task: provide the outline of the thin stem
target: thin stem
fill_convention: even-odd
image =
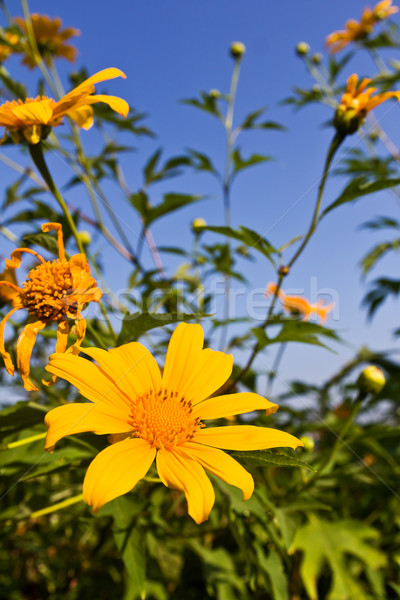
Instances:
[[[273,384],[278,372],[279,367],[283,357],[285,351],[287,347],[287,343],[282,343],[279,347],[273,363],[272,368],[268,376],[267,387],[267,391],[266,395],[267,397],[271,396],[272,392]]]
[[[56,511],[66,508],[72,505],[83,501],[83,493],[77,495],[37,511],[32,512],[29,516],[30,519],[34,519]]]
[[[49,189],[59,204],[66,218],[80,253],[84,253],[84,250],[76,228],[75,223],[69,210],[61,194],[55,184],[47,167],[43,154],[42,141],[36,144],[29,144],[28,147],[32,159],[46,183]]]
[[[38,434],[19,440],[10,443],[0,447],[0,450],[7,450],[16,448],[45,438],[47,434],[47,432],[43,432],[43,433]]]
[[[288,264],[289,270],[297,260],[305,248],[314,232],[318,222],[319,213],[326,181],[328,176],[330,167],[334,156],[339,147],[344,139],[343,135],[337,132],[332,141],[328,150],[323,173],[318,189],[317,200],[309,229],[304,238],[300,246]]]

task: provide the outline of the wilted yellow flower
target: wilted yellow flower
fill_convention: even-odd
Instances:
[[[73,63],[76,59],[77,51],[75,47],[64,42],[72,37],[80,35],[80,30],[70,27],[61,30],[62,21],[59,17],[51,18],[46,15],[32,14],[31,17],[33,31],[39,53],[47,62],[54,57],[62,57]],[[23,18],[17,17],[14,20],[26,37],[28,33],[26,22]],[[31,68],[35,67],[36,63],[30,55],[26,54],[22,62]],[[23,42],[20,49],[26,53]]]
[[[279,407],[255,393],[240,393],[209,398],[224,384],[231,374],[233,362],[231,355],[203,348],[203,332],[201,326],[182,323],[176,327],[169,343],[163,377],[155,360],[142,344],[135,342],[107,351],[95,348],[81,350],[98,364],[71,353],[51,355],[47,370],[73,384],[91,403],[67,404],[51,410],[44,419],[48,428],[45,448],[51,451],[58,440],[65,436],[88,431],[98,434],[111,434],[108,439],[111,445],[99,453],[89,466],[83,485],[84,499],[96,512],[106,503],[130,491],[146,474],[155,458],[160,479],[167,486],[184,492],[188,503],[188,512],[198,524],[207,519],[214,503],[214,490],[204,469],[242,490],[245,501],[251,496],[254,488],[253,478],[240,464],[220,450],[251,450],[281,447],[295,447],[303,445],[298,439],[282,431],[248,425],[209,427],[203,421],[223,418],[256,410],[264,410],[270,415]]]
[[[43,96],[21,100],[13,100],[0,105],[0,126],[5,127],[5,135],[1,141],[5,141],[8,133],[16,144],[26,140],[32,145],[47,137],[51,127],[61,125],[65,116],[70,117],[78,126],[87,130],[93,125],[93,110],[91,105],[100,102],[106,103],[115,111],[125,117],[130,109],[126,101],[118,97],[106,95],[94,95],[95,84],[102,81],[112,79],[120,76],[126,78],[125,74],[117,68],[107,68],[93,75],[76,87],[57,102],[53,99]]]
[[[395,98],[400,101],[400,92],[393,91],[375,94],[377,88],[368,86],[372,79],[364,78],[358,85],[358,76],[354,73],[348,78],[346,89],[337,108],[334,118],[334,125],[341,134],[348,135],[356,132],[369,112],[389,98]]]
[[[363,12],[359,22],[353,19],[348,20],[345,25],[345,29],[331,33],[326,39],[326,44],[332,54],[337,53],[351,43],[366,38],[372,32],[375,25],[380,21],[398,12],[399,8],[392,5],[392,0],[382,0],[372,9],[366,7]]]
[[[293,315],[301,315],[303,321],[308,321],[313,314],[316,314],[322,326],[325,322],[329,313],[333,310],[334,304],[332,303],[325,305],[323,300],[318,300],[315,304],[311,304],[306,298],[296,295],[288,295],[283,292],[283,290],[279,290],[278,295],[279,298],[285,311]],[[277,284],[272,282],[267,285],[265,293],[266,296],[275,295]]]
[[[46,261],[36,252],[27,248],[18,248],[11,253],[11,259],[5,261],[8,270],[20,267],[22,253],[31,254],[39,260],[40,264],[29,271],[27,278],[21,287],[7,280],[0,280],[0,287],[10,288],[16,293],[13,299],[13,308],[0,323],[0,353],[3,358],[7,372],[14,375],[14,366],[10,355],[4,348],[4,329],[7,321],[17,310],[26,309],[33,320],[25,326],[17,341],[17,367],[27,391],[34,391],[38,389],[29,379],[31,353],[38,333],[49,323],[58,322],[56,352],[66,352],[70,326],[67,319],[76,319],[77,340],[74,346],[79,347],[85,335],[86,321],[81,315],[82,307],[89,302],[98,302],[102,296],[102,292],[97,286],[95,279],[90,275],[90,267],[84,254],[77,254],[66,260],[61,225],[57,223],[47,223],[42,226],[42,231],[47,232],[53,230],[57,232],[59,258],[52,261]]]
[[[0,286],[0,306],[7,304],[15,304],[18,300],[18,292],[16,288],[18,287],[18,282],[16,277],[15,268],[9,267],[4,270],[0,275],[0,281],[12,283],[13,287],[5,286]]]

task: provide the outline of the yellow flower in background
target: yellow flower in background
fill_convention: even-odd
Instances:
[[[18,43],[19,39],[18,35],[9,31],[5,31],[0,40],[0,66],[9,56],[9,55],[15,51],[14,46]]]
[[[318,300],[315,304],[311,304],[306,298],[298,295],[288,295],[280,289],[278,293],[279,298],[285,311],[293,315],[300,315],[303,321],[308,321],[313,314],[317,316],[322,326],[325,322],[328,315],[334,308],[334,304],[332,303],[325,305],[323,300]],[[265,293],[266,296],[270,296],[276,294],[277,284],[272,282],[267,285]]]
[[[41,263],[29,271],[27,278],[21,287],[6,279],[0,281],[0,289],[7,288],[14,292],[12,309],[0,323],[0,353],[3,358],[7,372],[14,375],[14,365],[10,355],[4,348],[4,329],[7,321],[17,310],[26,309],[33,320],[25,326],[17,341],[17,368],[23,380],[25,390],[36,391],[37,387],[29,380],[30,359],[37,334],[49,323],[58,322],[56,352],[66,352],[70,326],[67,319],[76,319],[77,340],[73,347],[79,347],[85,335],[87,323],[81,315],[81,310],[86,303],[99,301],[103,294],[97,286],[95,279],[90,275],[90,267],[84,254],[77,254],[66,260],[61,225],[57,223],[47,223],[42,226],[42,231],[47,232],[53,230],[57,232],[59,258],[52,261],[46,261],[36,252],[28,248],[18,248],[11,253],[11,259],[6,261],[6,272],[19,267],[21,263],[21,253],[33,254]]]
[[[54,57],[63,57],[72,63],[76,60],[77,50],[74,46],[64,43],[72,37],[80,35],[80,31],[72,27],[68,27],[62,30],[62,21],[59,17],[51,18],[46,15],[32,14],[31,17],[33,32],[40,55],[48,62]],[[27,37],[28,32],[26,23],[23,18],[18,17],[13,20]],[[26,54],[22,62],[31,68],[35,68],[36,64],[30,55]],[[26,52],[23,42],[20,51]]]
[[[338,131],[344,135],[355,133],[362,123],[369,112],[382,103],[391,98],[395,98],[400,101],[400,92],[392,91],[374,94],[378,89],[374,87],[368,87],[372,79],[364,78],[358,84],[358,77],[355,73],[348,78],[346,89],[336,110],[334,121],[334,125]]]
[[[351,43],[364,39],[372,32],[375,25],[380,21],[385,19],[398,12],[399,8],[392,5],[392,0],[382,0],[372,9],[366,7],[363,12],[359,22],[353,19],[348,20],[345,25],[345,29],[331,33],[326,39],[326,45],[332,55],[347,47]]]
[[[233,360],[231,355],[203,348],[203,332],[201,326],[182,323],[176,327],[169,343],[163,375],[151,353],[141,343],[133,342],[108,351],[95,348],[81,350],[98,364],[71,353],[51,355],[47,371],[73,384],[91,403],[75,403],[55,408],[46,415],[45,422],[48,428],[45,448],[52,452],[56,442],[65,436],[88,431],[98,434],[111,434],[108,439],[111,445],[97,455],[88,468],[83,485],[84,499],[96,512],[106,503],[130,491],[146,474],[155,459],[160,480],[168,487],[182,491],[187,498],[189,515],[199,524],[207,519],[214,503],[214,491],[205,469],[228,483],[242,489],[244,499],[251,497],[254,487],[253,478],[239,463],[221,450],[251,450],[281,447],[295,447],[303,445],[296,437],[282,431],[248,425],[213,427],[206,426],[204,421],[223,418],[256,410],[265,410],[269,415],[277,410],[277,406],[255,393],[240,393],[209,398],[227,381],[232,371]]]
[[[87,130],[93,125],[93,110],[91,105],[100,102],[108,104],[112,110],[125,117],[128,113],[130,107],[125,100],[114,96],[94,94],[96,83],[118,77],[126,77],[123,72],[115,68],[109,68],[101,71],[88,78],[58,101],[44,96],[22,100],[13,100],[0,105],[0,126],[5,127],[5,134],[2,141],[6,141],[7,133],[17,143],[27,140],[30,144],[35,144],[49,135],[50,128],[61,125],[65,116],[69,117],[80,127]]]

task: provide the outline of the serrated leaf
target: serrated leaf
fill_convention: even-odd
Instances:
[[[189,148],[188,151],[191,157],[191,166],[195,169],[201,171],[207,171],[219,177],[220,176],[218,172],[215,168],[211,160],[208,156],[204,154]]]
[[[311,522],[298,529],[289,551],[290,555],[300,550],[303,554],[300,570],[301,577],[310,600],[318,600],[317,584],[318,578],[322,573],[323,565],[327,563],[332,573],[332,586],[327,598],[331,600],[347,600],[351,598],[363,598],[367,595],[365,588],[352,576],[348,566],[348,555],[355,557],[362,563],[372,569],[377,569],[385,565],[386,560],[384,554],[373,547],[372,542],[378,540],[379,534],[377,530],[359,521],[351,520],[343,520],[334,522],[322,521],[313,514]]]
[[[232,457],[243,463],[248,465],[266,467],[270,466],[281,467],[299,467],[304,468],[310,471],[316,471],[313,467],[306,463],[294,457],[284,454],[282,454],[267,450],[259,450],[257,451],[236,451],[232,453]]]
[[[256,328],[252,329],[252,332],[257,339],[260,349],[272,344],[292,342],[305,343],[313,345],[317,345],[327,349],[331,349],[320,340],[318,336],[323,336],[336,341],[342,341],[335,331],[317,324],[303,321],[298,319],[290,318],[286,318],[276,315],[270,322],[271,325],[282,325],[281,331],[274,337],[269,337],[264,329]]]
[[[163,216],[202,199],[205,197],[188,194],[168,193],[163,195],[163,202],[154,207],[149,208],[144,216],[144,220],[147,227],[157,219]]]
[[[350,183],[343,191],[341,195],[331,204],[325,209],[320,218],[324,217],[328,213],[335,208],[341,205],[352,201],[360,197],[379,191],[400,185],[400,178],[388,179],[381,179],[371,182],[364,177],[359,177],[350,182]]]
[[[217,99],[203,91],[201,91],[200,94],[201,99],[193,98],[185,99],[181,100],[182,104],[193,106],[201,110],[203,110],[215,116],[221,120],[222,116],[218,109]]]
[[[273,159],[269,156],[253,153],[249,158],[245,159],[242,157],[240,149],[236,148],[232,153],[231,157],[233,162],[234,173],[236,174],[240,171],[244,169],[255,165],[264,162],[270,161]]]
[[[271,255],[276,253],[276,249],[261,235],[253,230],[242,226],[237,231],[229,227],[222,226],[218,227],[212,226],[205,226],[204,230],[212,231],[237,240],[248,246],[250,248],[257,250],[267,257],[270,262],[275,266],[274,262]]]
[[[121,331],[118,337],[117,344],[119,345],[134,341],[144,333],[152,329],[180,322],[197,320],[205,315],[188,314],[184,313],[159,313],[137,312],[125,316],[122,323]]]

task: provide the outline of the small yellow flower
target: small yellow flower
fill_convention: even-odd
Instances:
[[[334,304],[332,303],[325,305],[323,300],[318,300],[315,304],[311,304],[306,298],[296,295],[288,295],[283,292],[283,290],[279,290],[278,295],[279,298],[285,311],[293,315],[300,315],[303,321],[308,321],[313,314],[316,314],[322,326],[325,322],[328,315],[334,308]],[[270,296],[275,294],[277,286],[276,283],[271,282],[267,285],[265,293],[266,296]]]
[[[344,135],[348,135],[356,132],[364,120],[367,114],[376,107],[390,98],[395,98],[400,101],[400,92],[393,91],[375,94],[377,88],[368,86],[372,79],[365,78],[358,84],[358,77],[355,73],[348,78],[346,89],[337,108],[334,118],[334,125],[339,132]]]
[[[67,319],[76,319],[77,340],[73,347],[79,347],[85,335],[86,322],[81,315],[81,310],[86,303],[99,301],[103,294],[97,286],[95,279],[90,275],[90,267],[84,254],[77,254],[66,260],[61,225],[57,223],[47,223],[42,226],[42,231],[47,232],[53,230],[57,232],[59,258],[52,261],[46,261],[36,252],[27,248],[17,248],[11,254],[11,259],[6,261],[6,272],[19,267],[21,263],[21,253],[28,253],[36,257],[41,263],[29,271],[27,278],[21,287],[6,279],[0,281],[0,289],[6,287],[14,292],[12,309],[0,323],[0,353],[3,358],[7,372],[14,375],[14,366],[10,355],[4,348],[4,329],[7,321],[16,311],[26,308],[33,321],[25,326],[17,341],[17,366],[26,390],[37,391],[36,387],[29,379],[30,359],[37,334],[49,323],[58,322],[56,352],[66,352],[70,326]]]
[[[48,428],[45,448],[51,452],[58,440],[65,436],[88,431],[98,434],[111,434],[108,439],[111,445],[97,455],[89,466],[83,485],[84,499],[96,512],[106,503],[130,491],[146,474],[155,458],[160,479],[166,486],[184,492],[188,503],[188,513],[198,524],[207,519],[214,503],[214,490],[204,469],[242,490],[245,501],[251,496],[254,488],[253,478],[240,464],[220,450],[250,450],[289,446],[294,449],[302,444],[296,437],[282,431],[248,425],[209,427],[203,421],[223,418],[256,410],[264,410],[270,415],[279,407],[255,393],[241,393],[211,397],[227,380],[232,372],[233,360],[231,355],[203,348],[203,332],[201,326],[182,323],[176,327],[169,344],[163,375],[152,355],[140,343],[134,342],[108,351],[95,348],[81,350],[98,364],[71,353],[51,355],[47,370],[73,384],[91,403],[75,403],[55,408],[46,415],[45,422]]]
[[[74,62],[76,58],[77,52],[76,48],[69,44],[64,43],[72,37],[80,35],[80,31],[72,27],[68,27],[63,30],[61,29],[62,23],[61,18],[51,18],[46,15],[32,14],[31,17],[33,32],[39,52],[45,61],[49,63],[53,57],[62,57],[66,59],[70,62]],[[33,69],[37,65],[29,53],[27,53],[22,42],[21,49],[26,54],[21,62]],[[14,20],[26,37],[28,33],[26,22],[23,18],[17,17]]]
[[[372,32],[375,25],[380,21],[389,17],[398,12],[399,8],[395,6],[391,6],[393,0],[382,0],[372,9],[366,7],[363,12],[359,22],[353,19],[348,20],[345,25],[345,29],[331,33],[326,39],[326,45],[329,49],[331,54],[335,54],[346,47],[351,43],[364,39]]]
[[[53,99],[43,96],[21,100],[8,101],[0,106],[0,126],[5,127],[5,135],[1,141],[5,141],[8,133],[16,144],[26,140],[31,144],[35,144],[49,135],[50,128],[61,125],[65,116],[69,117],[80,127],[87,130],[93,125],[93,110],[91,105],[100,102],[107,103],[114,111],[126,117],[130,108],[126,101],[118,97],[106,95],[94,95],[95,84],[102,81],[112,79],[120,76],[126,78],[125,74],[117,68],[107,68],[93,75],[76,87],[57,102]]]

